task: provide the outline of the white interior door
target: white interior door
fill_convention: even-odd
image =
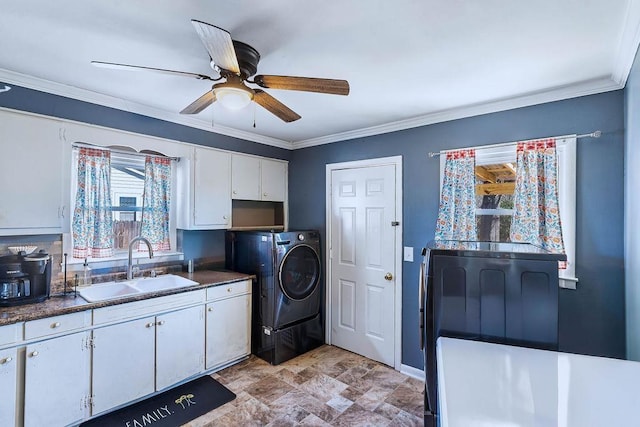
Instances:
[[[331,343],[348,350],[395,367],[395,324],[396,268],[396,227],[392,224],[396,219],[396,165],[390,165],[331,170],[330,264],[331,310]]]

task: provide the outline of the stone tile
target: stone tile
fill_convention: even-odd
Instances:
[[[326,403],[349,386],[333,378],[323,374],[318,374],[300,385],[298,389],[305,391],[319,400]]]
[[[296,405],[290,408],[288,412],[278,416],[271,421],[267,426],[270,427],[281,427],[296,426],[300,424],[310,413]]]
[[[266,403],[272,402],[284,395],[293,389],[293,387],[285,382],[273,376],[268,376],[255,383],[250,387],[246,389],[246,391],[261,402]]]
[[[400,373],[387,366],[333,346],[324,345],[307,353],[274,367],[256,356],[211,375],[237,394],[236,399],[190,422],[188,427],[215,426],[297,426],[301,425],[318,426],[422,426],[424,383]]]
[[[391,391],[387,388],[377,386],[373,386],[370,390],[366,392],[355,401],[358,405],[362,406],[365,410],[373,411],[390,395]]]
[[[416,389],[411,388],[404,384],[400,384],[384,401],[399,408],[403,408],[405,411],[417,416],[421,416],[423,412],[424,402],[424,397],[422,393],[415,390]]]
[[[424,423],[424,418],[413,415],[401,410],[391,421],[388,425],[388,427],[423,427]]]
[[[304,426],[320,427],[324,427],[331,426],[331,424],[329,424],[324,421],[320,418],[313,414],[311,414],[301,421],[299,425]]]
[[[374,412],[381,415],[390,420],[394,419],[401,411],[400,409],[396,407],[385,402],[381,402],[379,406],[378,405],[374,411]]]
[[[370,426],[385,426],[389,424],[389,420],[381,415],[369,411],[356,404],[354,404],[337,417],[331,424],[338,427],[347,427]]]
[[[347,388],[340,393],[340,395],[352,401],[356,401],[364,392],[360,390],[350,386],[347,387]]]
[[[330,406],[335,409],[339,412],[345,412],[343,411],[349,408],[354,402],[344,397],[340,396],[336,396],[327,402],[326,402],[328,406]]]

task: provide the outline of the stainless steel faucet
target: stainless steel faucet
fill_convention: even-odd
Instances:
[[[152,259],[153,257],[153,250],[150,242],[145,238],[141,236],[138,236],[130,241],[128,249],[128,253],[127,276],[127,280],[133,279],[132,251],[134,243],[140,241],[144,242],[147,246],[149,251],[149,258]]]

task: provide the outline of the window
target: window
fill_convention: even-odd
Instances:
[[[476,200],[476,213],[478,240],[501,241],[509,241],[509,233],[513,204],[512,197],[515,185],[516,144],[505,144],[491,147],[468,147],[475,150]],[[576,206],[576,136],[556,137],[556,144],[558,167],[558,195],[565,250],[568,260],[566,269],[560,271],[560,275],[564,282],[563,286],[575,288],[575,228]],[[440,179],[442,184],[445,156],[440,156]]]
[[[111,160],[111,191],[114,244],[114,250],[128,250],[128,246],[131,239],[140,235],[144,187],[144,156],[129,156],[121,154],[112,153]]]
[[[110,229],[113,234],[113,256],[91,258],[89,254],[89,260],[93,262],[109,261],[127,258],[129,242],[135,237],[141,235],[145,181],[145,156],[125,153],[114,149],[111,153],[109,192],[111,199],[111,208],[109,214],[112,220],[112,225]],[[171,206],[169,217],[169,235],[171,250],[154,248],[155,255],[153,262],[158,262],[160,257],[178,255],[174,250],[176,241],[175,216],[175,207]],[[71,186],[72,201],[76,200],[77,184],[78,150],[73,150]],[[73,253],[73,233],[69,233],[64,236],[63,243],[65,252]],[[134,258],[148,259],[147,253],[138,253],[134,250]],[[72,256],[69,260],[71,264],[83,261],[83,258],[79,259]],[[175,174],[171,173],[172,178],[170,187],[175,190]],[[164,256],[161,251],[165,251]]]

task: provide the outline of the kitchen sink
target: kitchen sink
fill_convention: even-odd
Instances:
[[[108,282],[106,283],[93,285],[83,289],[79,290],[80,296],[89,302],[96,302],[139,294],[140,290],[131,286],[128,282]]]
[[[133,280],[133,286],[143,292],[151,292],[178,288],[188,286],[197,285],[198,283],[180,276],[168,274],[166,275],[161,275],[156,277],[140,278],[142,279]]]
[[[88,302],[97,302],[152,292],[178,288],[188,286],[197,285],[197,282],[175,275],[168,274],[155,277],[143,278],[117,282],[116,281],[92,285],[79,291],[80,296]]]

